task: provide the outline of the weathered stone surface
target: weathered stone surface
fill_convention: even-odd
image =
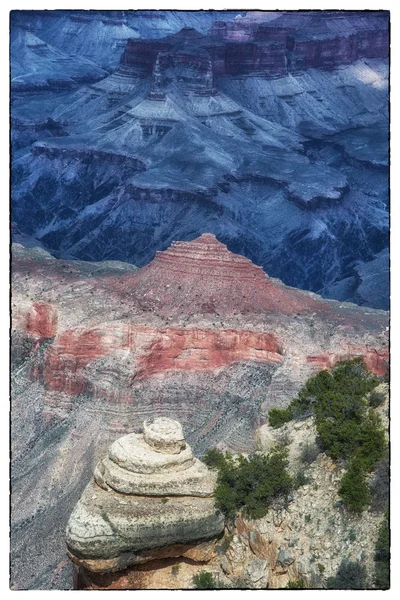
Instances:
[[[147,550],[142,550],[135,552],[126,552],[116,557],[108,559],[102,559],[78,558],[70,552],[67,553],[75,564],[93,573],[116,573],[122,571],[132,565],[138,565],[151,562],[157,560],[162,560],[182,557],[198,563],[206,563],[216,559],[218,555],[215,550],[218,540],[213,539],[186,544],[174,544],[167,546],[158,547]]]
[[[378,373],[383,373],[387,356],[387,313],[317,298],[321,310],[315,308],[315,296],[286,287],[272,279],[252,302],[249,279],[232,270],[230,261],[218,258],[227,255],[236,264],[235,255],[224,250],[222,243],[199,244],[212,249],[199,272],[196,266],[202,259],[194,257],[191,262],[176,258],[183,270],[177,271],[165,261],[154,276],[142,275],[149,285],[140,289],[148,295],[134,295],[139,286],[131,269],[111,264],[101,270],[91,263],[43,258],[26,248],[15,254],[13,268],[13,443],[13,521],[16,525],[14,551],[19,570],[33,575],[23,575],[23,581],[36,581],[37,573],[52,572],[52,564],[65,562],[63,540],[67,519],[91,475],[93,466],[107,454],[107,447],[119,437],[137,430],[133,425],[160,414],[181,420],[196,456],[217,445],[239,453],[254,450],[254,431],[264,423],[270,407],[284,407],[312,374],[327,363],[307,360],[307,356],[331,355],[333,362],[356,355],[373,358]],[[309,310],[279,313],[279,304],[268,301],[268,289],[280,299],[280,289],[311,304]],[[31,307],[35,302],[52,306],[57,319],[55,336],[43,336],[54,332],[55,322],[52,317],[41,321]],[[43,559],[28,557],[24,539],[37,538]],[[181,455],[156,453],[166,460],[181,461]],[[155,461],[144,468],[151,474],[159,463]],[[27,331],[27,312],[33,317]],[[214,265],[223,264],[216,277]],[[261,275],[252,278],[263,286]],[[182,253],[191,251],[189,242]],[[227,279],[217,278],[226,271]],[[42,513],[43,505],[51,507]]]
[[[81,556],[85,559],[114,559],[123,554],[121,561],[124,566],[143,561],[136,558],[137,551],[177,544],[183,544],[216,536],[222,532],[224,524],[223,516],[215,509],[213,500],[208,498],[184,497],[159,498],[117,494],[103,490],[93,480],[87,487],[72,514],[67,529],[67,542],[70,553],[76,555],[76,563]],[[110,562],[111,568],[120,568],[119,563]],[[108,566],[102,562],[99,571]]]
[[[306,465],[301,458],[305,444],[313,445],[316,441],[315,418],[308,418],[299,423],[291,421],[278,430],[290,436],[291,443],[287,446],[290,471],[294,474],[300,470],[304,472],[310,483],[293,491],[287,509],[271,508],[263,518],[249,522],[242,518],[236,519],[234,535],[226,552],[219,563],[234,588],[238,577],[244,578],[249,587],[258,587],[257,582],[251,582],[250,574],[260,575],[259,561],[266,561],[269,589],[284,589],[289,582],[303,579],[307,588],[324,588],[328,577],[335,575],[344,555],[353,561],[359,560],[367,569],[367,587],[373,587],[375,545],[383,515],[385,500],[381,499],[380,512],[372,508],[358,515],[346,510],[338,494],[341,479],[345,471],[343,465],[334,462],[327,455],[320,453],[312,463]],[[383,383],[375,389],[384,394],[385,400],[375,411],[381,416],[384,427],[388,428],[388,385]]]
[[[149,421],[145,421],[143,425],[143,434],[131,434],[117,440],[111,447],[107,456],[95,468],[94,477],[97,484],[105,490],[112,489],[121,493],[128,494],[158,496],[212,496],[216,478],[215,473],[210,472],[206,466],[193,456],[191,449],[184,440],[181,423],[165,417],[159,417]]]
[[[109,452],[109,456],[112,461],[124,469],[137,473],[165,473],[169,470],[178,471],[187,469],[193,465],[194,458],[190,447],[185,443],[185,447],[180,453],[168,454],[157,451],[147,443],[147,439],[144,435],[138,434],[130,434],[115,441],[111,446]]]
[[[183,496],[199,496],[206,497],[212,495],[215,482],[215,476],[209,472],[206,466],[197,459],[193,458],[193,463],[189,468],[175,473],[170,470],[166,472],[153,473],[150,478],[148,474],[138,473],[133,473],[119,466],[107,457],[95,468],[94,477],[98,485],[105,488],[109,487],[118,492],[126,494],[166,496],[176,495]]]
[[[249,533],[249,545],[252,552],[259,558],[266,559],[269,555],[269,544],[267,539],[261,535],[261,533],[256,529],[251,529]]]
[[[266,569],[267,565],[267,561],[262,559],[255,559],[249,563],[244,575],[244,580],[248,585],[249,588],[258,589],[266,588],[268,584],[268,572]]]
[[[214,550],[212,542],[203,542],[220,535],[224,527],[223,515],[215,507],[212,495],[216,476],[210,473],[205,465],[195,458],[185,441],[180,423],[163,417],[144,423],[144,435],[131,434],[118,440],[111,446],[108,457],[97,465],[93,479],[89,483],[71,515],[66,532],[69,555],[76,564],[94,572],[117,571],[146,561],[183,555],[192,560],[209,560]],[[193,546],[195,541],[201,542],[198,547]],[[162,468],[164,462],[167,467],[164,473]]]
[[[284,547],[280,547],[279,550],[277,560],[277,564],[284,568],[284,569],[294,562],[294,559],[289,555],[287,551]]]
[[[388,353],[385,313],[324,300],[319,296],[291,288],[270,277],[246,258],[232,253],[212,235],[205,234],[190,242],[176,242],[140,271],[103,274],[99,277],[85,275],[90,267],[82,263],[72,264],[62,261],[41,259],[19,254],[15,257],[13,326],[17,332],[13,351],[15,355],[25,354],[21,336],[34,347],[46,341],[45,351],[39,354],[30,373],[31,379],[41,381],[51,396],[90,394],[96,399],[103,399],[118,404],[137,404],[135,390],[146,381],[177,374],[209,374],[246,361],[277,372],[268,395],[268,405],[282,404],[309,375],[322,368],[329,368],[339,359],[362,355],[370,368],[380,375],[385,372]],[[49,282],[44,294],[42,282],[44,278]],[[250,395],[258,396],[258,392],[251,390]],[[248,380],[249,391],[254,384]]]
[[[176,421],[166,418],[161,417],[154,420],[144,422],[143,427],[143,434],[145,442],[157,451],[167,454],[178,454],[185,448],[186,444],[184,440],[182,425]]]
[[[256,431],[255,436],[256,441],[257,449],[265,452],[269,452],[277,443],[275,432],[266,424],[261,427]]]

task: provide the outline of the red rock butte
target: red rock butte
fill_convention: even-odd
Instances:
[[[187,242],[174,242],[166,251],[158,251],[153,261],[138,271],[118,280],[116,290],[135,295],[139,304],[148,309],[157,310],[164,314],[217,314],[277,312],[281,314],[292,314],[305,311],[324,310],[328,307],[325,302],[316,295],[285,286],[281,281],[271,279],[266,275],[261,267],[255,265],[248,259],[232,252],[212,234],[206,233],[194,240]]]

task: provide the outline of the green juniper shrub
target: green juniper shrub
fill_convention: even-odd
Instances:
[[[358,446],[355,451],[355,454],[358,458],[364,469],[369,472],[372,471],[380,459],[385,455],[387,447],[385,438],[385,434],[380,417],[373,410],[369,410],[362,422],[360,426],[358,441]]]
[[[269,414],[269,424],[273,427],[279,427],[290,420],[312,414],[316,417],[317,430],[322,446],[322,450],[335,459],[346,458],[354,451],[356,447],[365,443],[365,437],[372,436],[375,444],[376,431],[379,427],[379,421],[377,417],[369,416],[369,422],[364,431],[361,427],[365,420],[368,413],[368,404],[364,397],[379,384],[379,380],[373,373],[369,372],[361,357],[350,360],[338,362],[333,368],[331,373],[325,370],[310,378],[286,409],[270,409]]]
[[[350,360],[340,361],[335,365],[330,373],[325,370],[310,378],[285,410],[294,418],[314,413],[319,443],[323,451],[335,460],[344,460],[350,465],[343,479],[340,494],[346,506],[352,510],[360,511],[368,505],[369,495],[364,474],[373,470],[375,466],[383,457],[386,451],[385,433],[380,418],[370,406],[366,399],[367,394],[371,394],[379,383],[378,378],[368,370],[362,358],[360,357]],[[304,462],[311,460],[312,455],[307,449],[304,453]]]
[[[306,464],[310,464],[314,462],[319,454],[320,454],[320,450],[317,444],[312,444],[314,443],[307,442],[304,446],[301,451],[300,458],[301,461]]]
[[[389,523],[388,514],[386,511],[380,528],[379,535],[375,548],[375,553],[374,557],[375,563],[375,586],[379,589],[389,589],[390,585],[390,552],[389,529]]]
[[[386,396],[384,392],[376,390],[373,390],[370,394],[368,398],[369,405],[373,408],[380,406],[385,402]]]
[[[303,579],[299,579],[297,580],[289,581],[286,587],[286,589],[303,589],[305,588],[305,584]]]
[[[325,571],[325,566],[323,564],[319,563],[317,565],[318,571],[322,576]]]
[[[229,452],[223,453],[215,450],[206,454],[203,459],[207,465],[218,469],[217,485],[214,493],[216,506],[224,513],[227,518],[232,518],[241,511],[247,518],[256,519],[265,515],[274,499],[287,496],[293,488],[293,479],[287,471],[288,462],[286,449],[280,448],[266,455],[255,453],[246,457],[240,454],[235,460]]]
[[[342,499],[346,507],[352,511],[360,513],[367,508],[370,498],[369,488],[366,480],[366,476],[362,464],[358,459],[354,459],[350,464],[348,469],[342,478],[339,490],[339,495]]]
[[[211,468],[215,468],[220,469],[227,465],[226,464],[232,457],[229,452],[222,453],[219,449],[213,448],[208,450],[203,457],[203,462]]]
[[[203,571],[193,577],[193,582],[195,589],[199,589],[203,590],[208,589],[217,589],[217,584],[213,576],[210,572]]]
[[[292,420],[292,415],[290,409],[283,409],[273,408],[269,410],[268,417],[268,421],[269,425],[273,428],[278,428],[288,422]]]
[[[331,410],[329,415],[327,408],[323,405],[318,407],[319,411],[316,418],[317,431],[320,439],[323,450],[334,459],[345,459],[350,456],[358,444],[360,424],[358,420],[347,417],[344,410],[347,405],[347,398],[339,398],[333,393],[329,393],[324,396],[323,401],[325,405],[331,404]]]
[[[327,589],[365,589],[366,585],[367,574],[365,565],[360,564],[358,561],[351,561],[347,559],[343,559],[337,570],[336,575],[327,579]]]
[[[293,482],[294,488],[297,489],[301,487],[310,483],[310,479],[304,472],[299,470],[300,471],[297,471],[294,477]]]

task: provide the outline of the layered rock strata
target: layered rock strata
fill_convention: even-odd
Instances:
[[[224,530],[224,520],[222,514],[214,507],[213,493],[216,477],[206,466],[193,456],[191,449],[185,441],[180,423],[171,419],[162,417],[143,423],[143,434],[130,434],[119,439],[112,444],[106,458],[97,465],[93,478],[89,483],[71,515],[66,531],[68,552],[74,563],[83,569],[86,580],[91,577],[88,572],[101,573],[120,571],[134,565],[158,559],[185,556],[201,562],[207,562],[213,555],[213,542]]]
[[[125,468],[119,444],[111,454],[107,448],[121,436],[132,433],[132,424],[160,416],[178,418],[184,425],[187,438],[197,457],[213,446],[241,453],[255,449],[254,431],[264,423],[271,407],[285,407],[312,373],[331,366],[338,360],[362,354],[369,367],[383,375],[388,357],[387,329],[389,316],[385,312],[332,301],[285,286],[242,257],[232,253],[211,235],[189,242],[177,243],[142,270],[120,262],[93,263],[57,260],[41,248],[13,247],[12,442],[12,568],[13,586],[42,588],[69,587],[72,581],[71,564],[65,561],[64,535],[68,517],[92,475],[92,465],[99,463],[96,476],[85,495],[90,506],[91,494],[107,503],[112,497],[129,503],[120,505],[121,510],[146,498],[153,515],[168,506],[182,512],[192,507],[204,514],[209,496],[170,496],[171,490],[160,473],[139,473],[136,467]],[[154,569],[148,561],[124,581],[125,587],[158,587],[168,581],[171,587],[191,586],[193,576],[202,566],[192,557],[212,553],[213,543],[201,546],[191,541],[164,547],[187,560],[178,577],[164,564]],[[184,449],[180,453],[168,455],[174,477],[186,473],[185,490],[190,494],[203,479]],[[148,480],[155,476],[166,496],[149,495]],[[98,574],[97,587],[115,584],[111,574]],[[142,551],[154,561],[163,560],[157,550]],[[26,544],[28,538],[37,540],[34,554]],[[153,458],[165,455],[148,450]]]
[[[231,249],[244,254],[289,284],[328,295],[332,283],[332,297],[387,308],[387,287],[381,299],[371,292],[358,294],[357,264],[371,262],[387,245],[387,12],[362,18],[354,14],[344,19],[334,14],[297,20],[297,25],[277,18],[270,25],[261,18],[234,20],[235,34],[243,25],[247,39],[227,39],[219,35],[203,35],[192,28],[155,40],[130,39],[116,72],[60,100],[49,96],[42,104],[23,95],[13,106],[13,217],[25,234],[33,236],[59,256],[86,260],[119,259],[145,265],[174,239],[187,239],[208,230],[222,236]]]
[[[226,42],[225,60],[220,73],[251,73],[262,69],[270,75],[278,76],[288,72],[299,72],[306,68],[331,69],[354,62],[362,57],[369,58],[388,57],[388,13],[375,11],[366,18],[361,12],[345,13],[324,11],[324,14],[312,13],[303,13],[295,16],[283,14],[268,22],[267,19],[259,18],[252,12],[242,19],[215,22],[211,30],[212,35]]]
[[[165,53],[170,53],[171,57],[178,57],[183,44],[188,44],[197,51],[198,59],[202,50],[206,50],[209,54],[214,75],[263,73],[264,76],[281,76],[291,72],[297,72],[304,68],[315,68],[330,69],[353,62],[362,57],[371,58],[388,58],[388,12],[375,12],[366,20],[355,13],[349,18],[342,18],[334,12],[325,15],[313,14],[294,23],[282,16],[269,22],[251,18],[215,23],[209,36],[202,35],[193,28],[187,27],[176,33],[157,40],[143,40],[129,39],[120,64],[130,67],[135,75],[144,77],[150,73],[159,56]],[[189,65],[192,61],[187,53],[185,61]]]
[[[326,301],[316,295],[284,286],[279,280],[269,278],[262,269],[243,257],[232,253],[212,235],[204,234],[192,242],[175,242],[166,252],[158,252],[153,262],[138,271],[110,271],[108,275],[84,277],[75,263],[75,276],[68,264],[53,260],[15,258],[15,304],[13,312],[14,341],[13,354],[17,363],[29,354],[32,359],[28,368],[29,378],[44,385],[50,411],[67,397],[90,394],[94,401],[105,400],[113,405],[143,406],[142,387],[157,379],[165,386],[167,378],[188,375],[207,379],[215,373],[247,363],[274,373],[274,388],[282,378],[296,383],[294,389],[316,370],[331,367],[337,360],[362,354],[369,368],[381,375],[385,372],[388,350],[385,338],[386,314]],[[35,291],[36,282],[40,283],[42,263],[46,273],[47,293]],[[40,348],[41,352],[35,357],[31,350]],[[32,291],[25,290],[27,283]]]

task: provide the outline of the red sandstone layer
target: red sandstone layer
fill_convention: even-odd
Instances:
[[[366,349],[365,347],[357,346],[353,346],[350,344],[348,353],[344,355],[339,353],[329,353],[306,357],[307,362],[312,364],[315,368],[316,371],[327,369],[331,369],[335,363],[341,360],[353,358],[359,356],[363,356],[364,361],[368,369],[372,371],[379,376],[383,376],[387,371],[388,360],[389,358],[387,349]]]
[[[206,234],[191,242],[175,242],[168,250],[158,253],[154,260],[140,271],[94,275],[87,263],[39,259],[28,251],[14,260],[13,324],[15,329],[13,353],[16,363],[35,353],[29,372],[30,379],[44,382],[48,395],[46,402],[54,408],[70,406],[73,396],[86,392],[113,403],[132,403],[134,384],[145,379],[183,373],[212,373],[235,363],[254,362],[270,365],[277,374],[271,392],[273,398],[284,393],[285,381],[293,388],[293,381],[303,384],[307,376],[344,358],[363,356],[368,367],[379,375],[386,373],[388,356],[387,335],[387,315],[380,311],[326,301],[318,296],[288,287],[266,275],[263,270],[244,257],[232,253],[212,235]],[[45,340],[47,348],[37,352]]]
[[[40,302],[34,302],[30,310],[25,315],[24,329],[33,335],[42,338],[51,338],[56,335],[58,318],[56,309],[51,304]]]
[[[238,361],[254,360],[279,364],[283,361],[277,339],[273,334],[248,331],[166,328],[161,330],[142,327],[132,327],[128,325],[114,326],[108,324],[103,327],[90,330],[79,329],[66,331],[56,338],[53,345],[46,354],[44,368],[44,380],[49,390],[75,394],[90,391],[90,385],[84,371],[87,365],[99,358],[109,356],[118,351],[125,350],[132,354],[134,361],[134,367],[131,374],[132,379],[147,377],[171,371],[187,371],[191,372],[216,369]]]

